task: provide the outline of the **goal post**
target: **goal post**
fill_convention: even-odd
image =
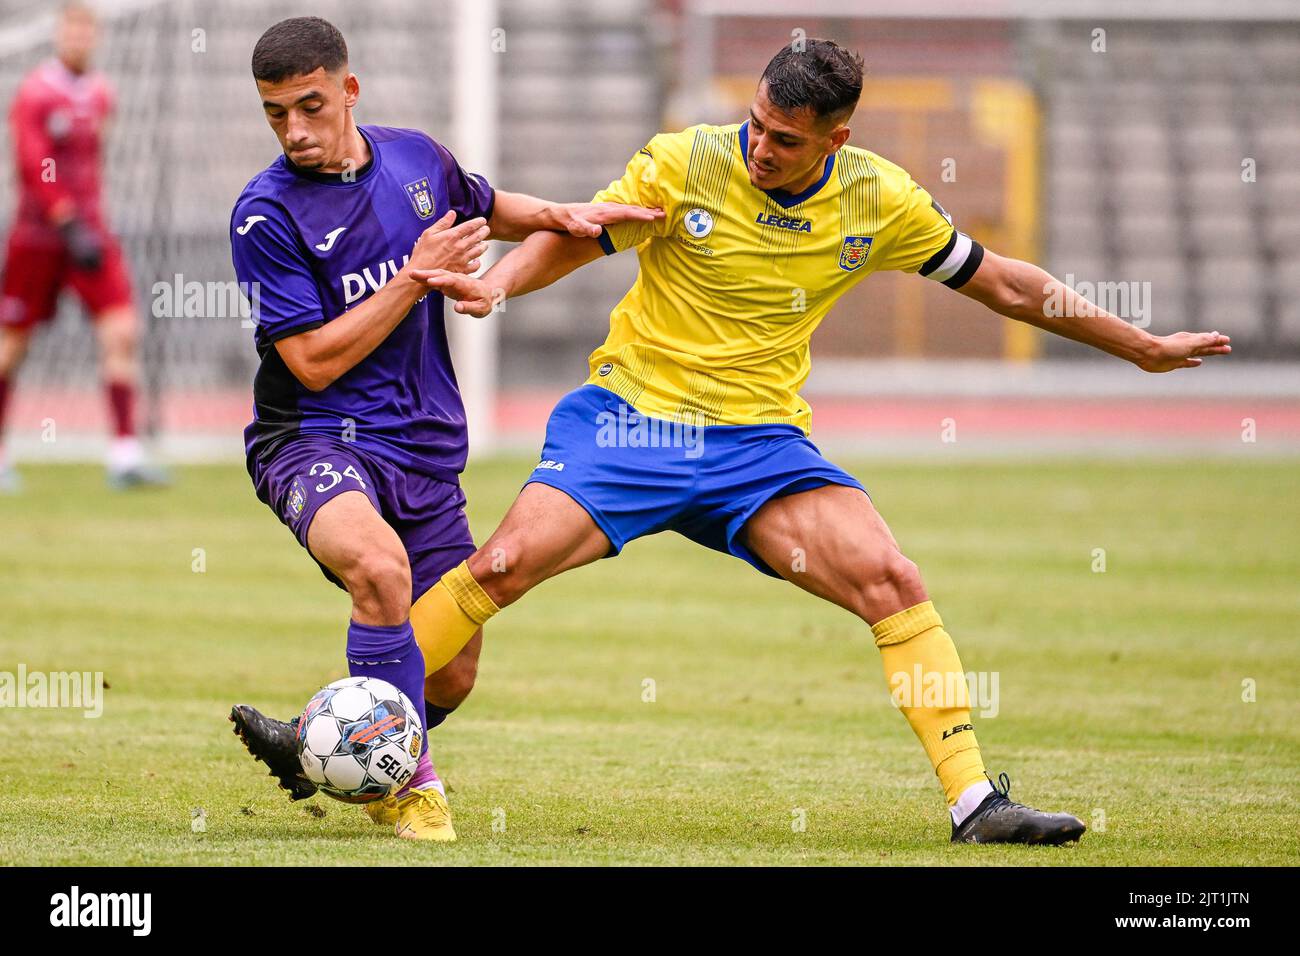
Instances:
[[[497,54],[493,51],[494,31],[499,28],[497,0],[456,0],[452,13],[452,147],[462,167],[495,183],[498,169],[499,112]],[[480,320],[453,312],[449,302],[446,310],[455,367],[468,422],[470,455],[476,457],[493,452],[496,442],[495,420],[498,358],[498,317],[495,312]]]

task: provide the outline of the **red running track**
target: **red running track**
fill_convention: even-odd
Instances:
[[[1300,399],[1260,398],[1184,399],[994,397],[983,399],[964,397],[812,397],[815,438],[840,439],[904,438],[926,439],[938,436],[950,418],[964,439],[979,436],[1017,440],[1118,438],[1155,442],[1175,440],[1239,441],[1247,419],[1252,420],[1260,442],[1300,445]],[[61,433],[101,432],[106,423],[104,398],[98,391],[17,389],[11,398],[7,424],[10,434],[38,434],[46,419],[53,419]],[[251,396],[247,391],[175,391],[163,403],[160,426],[164,433],[238,436],[251,417]],[[564,391],[512,391],[499,396],[496,412],[497,431],[507,440],[535,442],[542,433],[550,410]]]

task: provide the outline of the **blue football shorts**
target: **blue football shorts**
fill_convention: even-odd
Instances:
[[[857,479],[827,460],[799,428],[788,424],[690,426],[642,415],[615,393],[596,385],[584,385],[564,396],[550,415],[541,460],[527,480],[558,488],[583,506],[613,545],[607,557],[616,556],[627,542],[643,536],[671,530],[709,548],[737,556],[770,576],[780,576],[738,539],[744,523],[770,499],[828,485],[842,485],[866,491]]]

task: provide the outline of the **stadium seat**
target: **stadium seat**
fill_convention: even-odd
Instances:
[[[1218,290],[1207,290],[1198,301],[1198,317],[1194,325],[1200,328],[1216,330],[1245,343],[1256,343],[1264,338],[1267,327],[1265,308],[1265,298],[1259,289],[1229,293]]]
[[[1243,213],[1205,212],[1199,211],[1188,220],[1185,234],[1191,248],[1206,256],[1222,255],[1226,252],[1236,255],[1252,254],[1256,251],[1257,239],[1257,229],[1253,221]]]
[[[1277,336],[1280,343],[1284,346],[1292,348],[1300,347],[1300,297],[1283,299],[1277,303]]]

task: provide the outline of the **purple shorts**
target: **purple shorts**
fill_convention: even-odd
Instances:
[[[460,485],[403,470],[349,444],[315,435],[302,435],[285,443],[266,461],[250,456],[249,470],[259,499],[271,508],[306,550],[308,530],[315,515],[323,504],[347,491],[362,491],[387,523],[397,532],[406,550],[412,574],[412,599],[413,603],[447,571],[464,561],[475,549],[464,508],[466,500]],[[340,587],[344,586],[328,568],[320,565],[326,577]]]

